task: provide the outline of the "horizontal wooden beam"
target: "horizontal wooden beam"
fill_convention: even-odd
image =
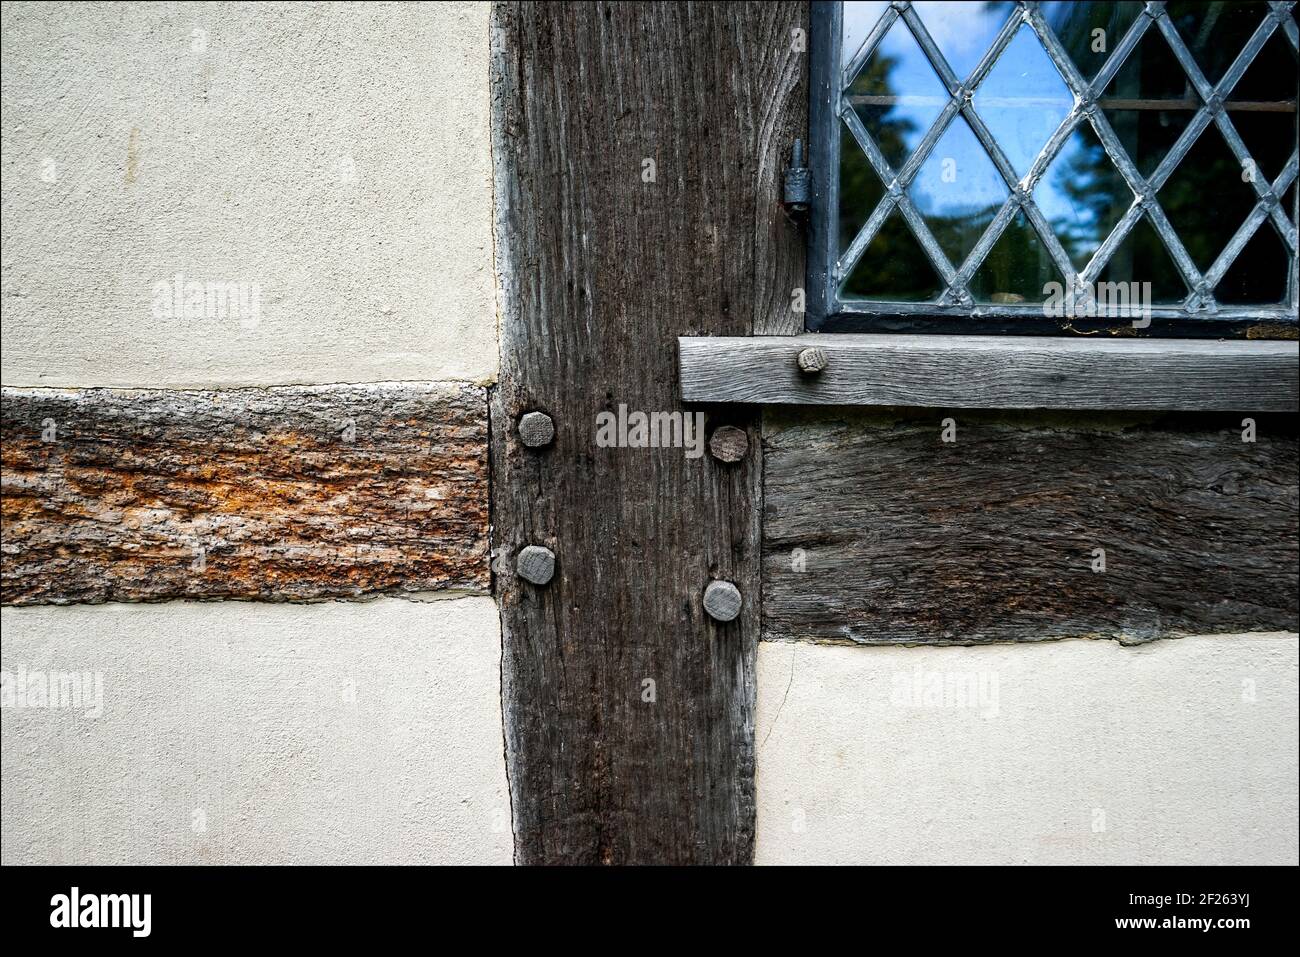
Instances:
[[[685,401],[724,403],[1115,410],[1296,411],[1300,354],[1296,341],[1238,341],[992,336],[831,334],[779,337],[679,337],[679,373]],[[798,354],[812,345],[826,353],[827,368],[810,376],[799,369]]]
[[[22,604],[209,598],[301,600],[449,589],[485,593],[488,587],[487,391],[470,385],[382,384],[203,391],[3,389],[2,400],[3,468],[3,603]]]
[[[885,644],[959,644],[1092,636],[1136,643],[1167,635],[1297,629],[1297,445],[1294,416],[1260,415],[1244,430],[1239,415],[960,411],[953,416],[918,410],[771,410],[764,420],[763,629],[767,638]]]

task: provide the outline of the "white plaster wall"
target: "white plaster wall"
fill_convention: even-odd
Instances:
[[[0,377],[6,385],[184,387],[391,380],[494,380],[498,361],[492,272],[487,3],[223,3],[3,3],[0,93],[3,163]],[[154,286],[179,274],[191,281],[258,283],[261,295],[256,320],[159,318],[154,313]]]
[[[1298,636],[1253,634],[1183,638],[1127,648],[1106,641],[1072,641],[962,648],[876,648],[764,642],[758,647],[757,863],[960,864],[1297,864]],[[984,700],[969,708],[926,704],[934,676],[985,675]]]
[[[103,713],[88,716],[86,708],[13,707],[6,695],[3,713],[2,864],[241,863],[510,863],[512,844],[500,708],[498,614],[490,597],[429,602],[394,599],[302,605],[234,602],[3,608],[3,670],[101,672]]]

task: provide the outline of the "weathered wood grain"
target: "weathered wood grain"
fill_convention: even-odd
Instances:
[[[774,244],[799,240],[782,222],[779,173],[791,144],[779,141],[805,107],[796,91],[804,54],[792,52],[791,30],[807,21],[803,3],[514,3],[495,6],[493,82],[498,258],[502,283],[503,367],[493,402],[494,567],[503,623],[503,691],[517,858],[522,863],[748,863],[753,855],[754,659],[759,626],[758,601],[746,601],[735,621],[716,623],[703,611],[703,591],[715,577],[732,581],[751,596],[758,592],[760,458],[755,415],[749,411],[709,413],[707,432],[729,422],[748,431],[750,453],[733,465],[680,448],[601,447],[596,441],[596,415],[623,405],[642,412],[683,412],[676,376],[676,336],[691,333],[752,335],[777,307],[788,311],[793,280],[773,277]],[[513,557],[529,543],[550,547],[556,555],[555,577],[542,589],[520,582]],[[523,413],[540,410],[554,419],[555,441],[542,449],[525,448],[515,429]]]
[[[801,337],[684,337],[679,340],[682,392],[687,401],[788,404],[936,406],[1015,409],[1180,410],[1296,411],[1300,374],[1300,348],[1295,341],[1233,341],[1063,338],[1020,336],[861,335],[833,334]],[[801,373],[798,356],[814,343],[826,355],[826,367],[814,377]]]
[[[797,335],[804,332],[806,301],[806,244],[807,217],[796,221],[778,202],[784,195],[784,171],[791,161],[793,140],[802,139],[807,158],[809,101],[807,51],[810,43],[809,4],[786,4],[780,15],[785,28],[785,44],[752,52],[763,60],[756,66],[765,71],[760,80],[770,101],[756,119],[755,148],[758,165],[754,186],[759,203],[753,225],[755,236],[750,248],[754,256],[751,294],[754,300],[753,335]]]
[[[17,604],[216,598],[299,600],[360,596],[378,592],[446,589],[486,592],[488,517],[487,410],[485,389],[467,385],[386,385],[295,387],[219,391],[3,390],[3,602]]]
[[[1242,416],[1177,415],[1140,417],[1023,413],[769,411],[765,425],[764,636],[884,643],[950,644],[1088,636],[1137,641],[1178,634],[1297,629],[1297,444],[1295,416],[1257,416],[1255,443],[1242,442]],[[953,418],[956,442],[941,441],[945,418]],[[1104,549],[1105,571],[1094,572],[1095,549]]]

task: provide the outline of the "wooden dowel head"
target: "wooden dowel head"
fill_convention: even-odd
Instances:
[[[731,464],[741,461],[744,457],[748,448],[748,436],[744,430],[733,426],[722,426],[715,430],[709,441],[709,449],[714,458],[722,462]]]
[[[715,621],[726,622],[734,620],[739,614],[743,601],[740,591],[732,582],[716,580],[709,583],[704,592],[703,604],[706,611]]]
[[[521,440],[525,446],[536,448],[549,444],[554,439],[554,427],[552,419],[544,412],[532,411],[525,414],[520,420],[518,426],[518,432]]]
[[[529,545],[522,549],[517,557],[516,570],[520,577],[529,582],[536,585],[546,585],[552,578],[554,573],[555,557],[553,552],[542,546]]]
[[[822,348],[810,347],[802,350],[798,355],[797,360],[799,368],[804,374],[813,375],[821,373],[828,365],[828,356]]]

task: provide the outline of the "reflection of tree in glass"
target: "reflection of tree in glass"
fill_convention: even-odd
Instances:
[[[964,117],[956,117],[942,135],[912,184],[911,195],[937,240],[956,268],[962,264],[992,221],[1008,195],[1008,188]]]
[[[1184,160],[1159,194],[1162,205],[1199,268],[1208,268],[1255,202],[1248,189],[1240,189],[1240,167],[1211,130]],[[1132,202],[1132,194],[1090,127],[1083,126],[1048,172],[1050,181],[1039,186],[1039,198],[1049,188],[1072,207],[1071,213],[1055,215],[1051,224],[1073,262],[1082,269]],[[1092,76],[1106,59],[1105,51],[1093,50],[1096,29],[1103,30],[1108,51],[1139,12],[1139,3],[1080,3],[1044,5],[1041,10],[1069,55],[1086,76]],[[1187,77],[1163,39],[1153,32],[1129,56],[1105,93],[1109,97],[1181,100],[1195,97]],[[1177,302],[1186,295],[1187,289],[1156,231],[1139,227],[1114,253],[1099,280],[1151,282],[1155,302]],[[1149,176],[1190,121],[1192,110],[1107,110],[1106,115],[1140,171]],[[1220,5],[1177,4],[1180,30],[1188,38],[1199,37]],[[1016,273],[1013,264],[992,262],[1005,251],[999,241],[987,270],[997,276],[994,285],[1020,295],[1023,291],[1005,285]],[[1031,230],[1018,238],[1009,230],[1005,245],[1022,256],[1038,243]],[[1276,73],[1294,76],[1294,63]],[[1233,40],[1235,52],[1245,40],[1244,35]],[[1199,51],[1204,42],[1192,39],[1193,48]],[[1026,263],[1020,272],[1037,272]]]
[[[1103,112],[1140,173],[1148,178],[1189,124],[1199,100],[1161,34],[1152,29],[1129,55],[1103,94]],[[1254,206],[1255,197],[1236,160],[1212,124],[1161,187],[1158,198],[1190,256],[1201,270],[1208,269]],[[1035,194],[1076,268],[1083,268],[1134,200],[1131,191],[1086,121],[1050,168]],[[941,284],[903,219],[895,212],[885,223],[843,289],[847,297],[905,301],[933,299]],[[1061,280],[1036,233],[1021,214],[1016,216],[972,279],[971,292],[979,302],[1041,302],[1044,283]],[[1140,11],[1140,3],[1049,3],[1040,8],[1066,51],[1085,78],[1092,78]],[[1265,4],[1169,4],[1172,21],[1209,74],[1221,74],[1267,10]],[[928,178],[910,191],[936,239],[957,267],[997,209],[971,191],[947,190]],[[1162,240],[1144,218],[1114,252],[1098,279],[1107,282],[1150,282],[1155,303],[1179,302],[1188,292]],[[1234,263],[1217,291],[1223,302],[1282,302],[1289,259],[1273,227],[1266,224]],[[841,159],[840,248],[847,247],[884,195],[884,187],[850,135],[845,134]],[[1276,176],[1295,147],[1295,111],[1240,111],[1229,105],[1231,118],[1268,177]],[[1231,97],[1248,101],[1296,101],[1295,52],[1274,36],[1235,88]],[[920,130],[915,111],[889,104],[857,104],[858,114],[890,163],[898,169]],[[850,92],[878,96],[895,94],[890,78],[902,84],[898,58],[879,54],[868,64]],[[950,150],[968,176],[970,152],[953,143]],[[983,5],[990,14],[1011,13],[1015,4],[994,0]],[[1289,215],[1295,216],[1294,186],[1286,200]],[[1098,48],[1098,31],[1104,31],[1104,45]]]
[[[1210,0],[1172,0],[1165,6],[1165,13],[1190,50],[1208,80],[1212,83],[1218,82],[1269,11],[1269,5],[1261,0]]]
[[[1048,170],[1047,181],[1040,186],[1036,194],[1041,205],[1055,207],[1057,198],[1067,200],[1071,214],[1058,214],[1051,220],[1054,230],[1077,267],[1082,269],[1133,201],[1133,195],[1090,126],[1085,122],[1072,135],[1059,157]]]
[[[1048,282],[1062,281],[1036,232],[1022,213],[1018,213],[1005,229],[972,279],[970,289],[973,298],[979,302],[1005,304],[1042,302],[1046,298],[1044,287]]]
[[[1177,304],[1187,296],[1187,289],[1157,232],[1145,217],[1140,219],[1111,257],[1097,278],[1098,282],[1114,283],[1151,282],[1152,304]]]
[[[1085,79],[1092,79],[1103,65],[1126,31],[1142,12],[1143,4],[1134,0],[1115,2],[1098,2],[1045,3],[1039,9],[1069,56]]]
[[[858,143],[845,126],[841,130],[840,211],[840,250],[845,250],[876,207],[885,190]],[[873,140],[891,164],[897,168],[906,152],[906,135],[916,132],[916,123],[892,105],[876,106],[857,106],[857,112]],[[888,77],[898,64],[898,58],[878,52],[866,64],[849,89],[849,95],[896,95]]]
[[[846,250],[878,204],[884,193],[884,187],[855,139],[846,127],[842,127],[840,149],[839,218],[839,249],[841,254]]]
[[[1073,213],[1053,217],[1052,226],[1076,266],[1083,268],[1133,201],[1133,195],[1091,129],[1081,127],[1066,147],[1066,151],[1049,170],[1050,181],[1039,190],[1049,188],[1069,202]],[[1155,229],[1146,228],[1133,230],[1114,252],[1098,279],[1107,282],[1151,282],[1154,302],[1167,303],[1180,301],[1188,292]],[[1185,186],[1176,186],[1170,196],[1176,209],[1181,209],[1189,199],[1204,206],[1203,197],[1188,196]],[[1205,176],[1221,175],[1222,169],[1213,165],[1204,171]],[[1204,190],[1209,182],[1202,179],[1194,189]]]
[[[899,214],[894,212],[880,230],[841,289],[844,298],[922,301],[935,296],[939,283],[931,265]],[[883,185],[851,133],[844,127],[841,134],[839,209],[839,236],[841,253],[846,250],[885,194]],[[857,111],[871,137],[893,167],[900,166],[907,151],[906,137],[919,131],[916,122],[892,104],[857,106]],[[864,66],[849,91],[850,95],[896,95],[889,76],[899,64],[898,58],[878,53]]]
[[[1255,198],[1252,190],[1242,181],[1242,167],[1229,150],[1216,129],[1206,129],[1158,193],[1158,198],[1193,261],[1202,270],[1207,269],[1254,206]]]
[[[914,118],[901,111],[898,104],[858,104],[855,108],[865,127],[892,167],[897,171],[906,157],[910,135],[922,132]],[[877,50],[855,78],[848,91],[849,96],[893,97],[898,94],[892,77],[901,64],[900,57]],[[901,26],[894,29],[907,29]]]
[[[1156,196],[1194,263],[1204,272],[1211,266],[1254,207],[1256,199],[1253,188],[1243,181],[1242,166],[1229,149],[1216,128],[1212,124],[1200,136]],[[1273,255],[1274,246],[1264,242],[1258,249],[1256,262],[1262,264],[1259,253],[1264,253],[1269,266],[1256,277],[1255,302],[1281,302],[1286,294],[1286,263],[1284,254]]]

